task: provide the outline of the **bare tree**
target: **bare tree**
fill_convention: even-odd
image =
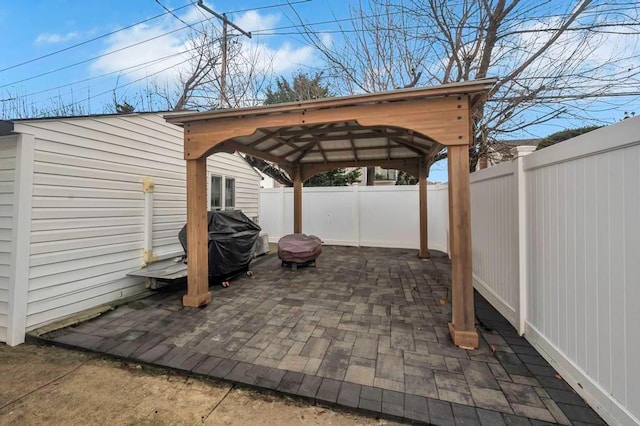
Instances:
[[[520,0],[463,0],[456,2],[441,0],[372,0],[351,10],[351,19],[331,40],[300,20],[302,36],[319,50],[325,60],[326,75],[334,79],[333,86],[347,93],[383,91],[417,84],[424,85],[441,84],[497,76],[498,82],[488,96],[474,106],[475,135],[470,167],[475,170],[477,161],[488,156],[495,141],[533,125],[544,123],[559,117],[589,120],[587,103],[639,85],[637,30],[640,6],[636,2],[579,0],[561,2],[546,0],[535,2]],[[609,47],[614,41],[620,44],[615,50]],[[444,152],[435,159],[443,158]]]
[[[271,80],[273,58],[258,45],[252,42],[244,42],[236,36],[230,35],[227,45],[226,64],[227,69],[224,86],[222,82],[222,54],[220,41],[221,37],[220,30],[216,25],[210,25],[192,33],[186,44],[185,52],[186,60],[179,68],[179,76],[177,80],[163,86],[156,84],[155,103],[160,100],[168,105],[170,110],[209,110],[223,107],[232,108],[257,105],[261,103],[262,93]],[[226,106],[221,104],[221,100],[224,96]],[[148,90],[149,95],[153,95],[152,90]]]
[[[14,119],[36,117],[65,117],[70,116],[85,115],[90,113],[89,102],[83,99],[79,100],[75,97],[72,91],[70,95],[64,96],[60,94],[50,97],[48,101],[49,105],[44,105],[30,101],[28,97],[17,93],[12,93],[5,98],[0,100],[0,119]]]

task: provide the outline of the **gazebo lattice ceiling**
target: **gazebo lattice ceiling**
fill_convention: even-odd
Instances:
[[[291,176],[294,182],[294,232],[302,232],[302,182],[317,173],[341,167],[377,166],[402,170],[417,177],[420,185],[420,257],[427,258],[427,196],[426,185],[429,166],[435,155],[444,145],[448,149],[450,236],[452,264],[452,290],[453,316],[450,329],[455,345],[477,348],[478,341],[474,315],[471,258],[470,203],[468,151],[472,138],[472,106],[494,86],[496,79],[486,79],[424,88],[402,89],[388,92],[256,107],[195,113],[179,113],[166,115],[167,121],[184,126],[184,149],[187,162],[188,270],[188,291],[183,300],[185,306],[201,306],[210,303],[211,295],[208,288],[206,157],[216,152],[242,152],[277,164]]]

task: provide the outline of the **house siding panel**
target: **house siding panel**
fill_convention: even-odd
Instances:
[[[7,333],[9,309],[9,300],[10,296],[9,287],[11,271],[11,255],[13,248],[13,218],[15,174],[16,158],[16,138],[12,136],[10,137],[0,137],[0,342],[6,341],[7,337]]]
[[[142,265],[144,222],[144,196],[142,184],[144,176],[154,179],[153,250],[157,256],[178,255],[183,251],[176,236],[186,221],[186,169],[183,157],[183,133],[182,128],[166,123],[160,114],[22,121],[17,123],[15,130],[36,135],[34,159],[33,198],[30,245],[29,290],[27,312],[27,329],[33,329],[65,316],[146,291],[144,279],[127,277],[126,273]],[[208,160],[209,171],[224,174],[236,179],[237,205],[251,217],[258,214],[259,175],[237,154],[217,154]]]

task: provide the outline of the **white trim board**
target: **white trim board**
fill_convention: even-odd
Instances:
[[[35,136],[28,134],[20,134],[17,141],[16,152],[15,186],[13,216],[14,225],[12,235],[14,249],[11,258],[11,275],[9,283],[9,305],[7,335],[7,344],[13,346],[23,343],[25,339],[29,277],[30,257],[30,244],[32,205]]]

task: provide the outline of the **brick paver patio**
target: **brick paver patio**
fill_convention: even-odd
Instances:
[[[183,308],[180,301],[184,290],[162,293],[122,306],[93,320],[41,336],[51,342],[105,353],[115,356],[304,397],[323,404],[334,404],[394,418],[440,425],[459,424],[499,425],[503,424],[588,423],[603,424],[601,420],[528,343],[476,292],[476,306],[481,336],[479,350],[468,351],[453,347],[446,327],[451,315],[450,292],[450,262],[442,253],[434,252],[431,260],[421,261],[414,250],[334,247],[327,246],[314,268],[304,268],[294,271],[282,267],[275,256],[264,257],[254,268],[255,278],[243,277],[234,281],[231,288],[213,287],[213,303],[202,309]]]

